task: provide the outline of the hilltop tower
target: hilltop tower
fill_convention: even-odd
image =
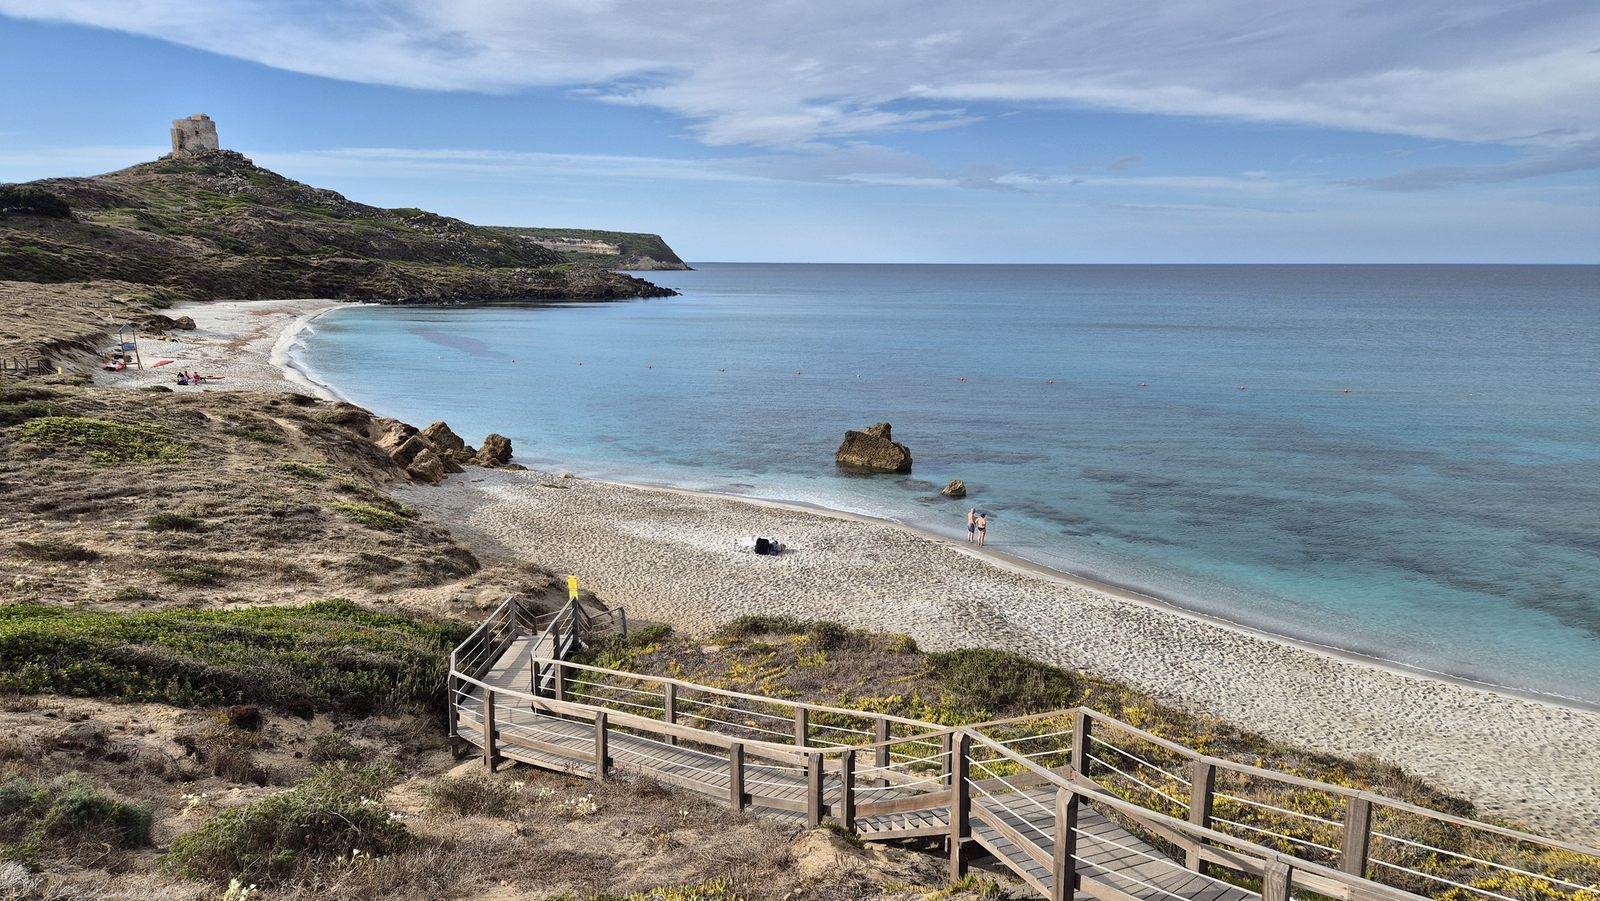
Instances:
[[[207,114],[196,114],[186,118],[173,120],[171,131],[172,156],[181,157],[204,151],[215,151],[220,149],[216,125]]]

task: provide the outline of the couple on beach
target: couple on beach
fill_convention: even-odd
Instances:
[[[967,543],[975,543],[983,547],[985,543],[987,520],[987,513],[977,511],[972,507],[967,514]]]

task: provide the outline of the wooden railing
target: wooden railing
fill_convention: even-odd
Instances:
[[[1125,901],[1167,901],[1155,887],[1130,894],[1126,876],[1097,875],[1076,853],[1078,816],[1091,808],[1147,843],[1144,866],[1214,882],[1212,871],[1259,886],[1263,901],[1285,901],[1292,889],[1350,901],[1384,901],[1434,895],[1498,901],[1569,898],[1594,901],[1600,874],[1600,851],[1422,807],[1373,793],[1209,756],[1085,707],[952,728],[904,717],[752,694],[577,663],[567,656],[606,629],[626,630],[617,613],[594,615],[575,604],[541,615],[508,598],[451,656],[451,738],[478,746],[491,769],[502,755],[541,754],[541,764],[602,778],[618,766],[648,772],[653,778],[726,800],[730,806],[797,813],[813,826],[830,817],[873,839],[941,835],[948,839],[954,876],[964,870],[975,820],[1052,875],[1017,871],[1046,897],[1067,898],[1087,879],[1097,897]],[[527,639],[526,678],[489,677],[519,639]],[[1019,819],[1009,805],[1038,808],[1050,796],[1053,831]],[[1561,855],[1569,871],[1537,873],[1512,855]],[[1518,890],[1496,888],[1520,878]]]

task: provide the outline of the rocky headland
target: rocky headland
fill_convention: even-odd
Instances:
[[[354,202],[336,192],[305,185],[258,166],[236,151],[216,150],[163,158],[94,177],[48,179],[21,185],[0,185],[0,279],[40,283],[111,281],[147,286],[175,298],[304,298],[428,302],[539,298],[613,299],[672,295],[672,291],[590,262],[575,262],[526,238],[417,209],[385,209]]]

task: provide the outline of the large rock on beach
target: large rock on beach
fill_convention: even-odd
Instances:
[[[483,467],[496,467],[509,463],[512,456],[512,444],[509,438],[492,433],[485,438],[482,446],[471,462]]]
[[[445,460],[431,448],[424,448],[415,456],[406,468],[407,475],[418,481],[424,481],[436,486],[441,483],[446,473]]]
[[[967,494],[967,490],[963,480],[956,479],[949,482],[940,492],[943,496],[954,498],[964,498]]]
[[[881,421],[866,429],[847,431],[836,455],[836,463],[841,466],[884,472],[909,472],[912,468],[912,455],[906,446],[892,440],[892,425]]]
[[[477,450],[468,445],[444,421],[437,421],[420,431],[420,435],[428,441],[441,456],[456,463],[469,463],[476,456]]]

